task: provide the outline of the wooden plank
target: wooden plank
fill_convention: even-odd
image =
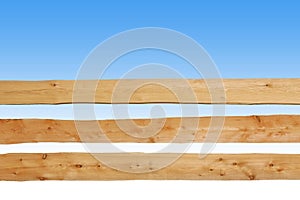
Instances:
[[[300,104],[300,79],[224,79],[224,85],[227,104]],[[0,81],[0,104],[63,104],[72,103],[74,81],[52,80],[54,81]],[[155,84],[159,80],[147,80],[153,83],[144,86],[135,91],[130,99],[129,103],[192,103],[211,104],[211,97],[204,80],[188,80],[188,84],[182,84],[182,82],[175,79],[171,80],[163,79],[159,82],[172,88],[176,88],[175,94],[165,87]],[[128,103],[126,96],[130,89],[143,84],[146,80],[124,80],[119,85],[117,80],[101,80],[96,91],[95,99],[95,103]],[[80,97],[85,97],[89,91],[88,86],[92,81],[83,81],[78,93]],[[197,98],[196,102],[191,98],[178,99],[177,97],[190,97],[189,84]],[[112,102],[111,101],[114,89],[118,84],[118,98]],[[80,98],[76,103],[91,103],[91,101]],[[224,103],[224,100],[218,100],[213,103]],[[219,89],[213,89],[214,92]]]
[[[197,154],[185,154],[169,166],[156,171],[156,165],[148,161],[163,161],[173,156],[173,154],[104,154],[100,155],[110,159],[111,164],[120,166],[125,170],[130,169],[131,172],[138,172],[149,169],[153,171],[149,173],[130,173],[112,169],[95,159],[92,155],[83,153],[58,153],[56,154],[10,154],[0,155],[0,180],[18,181],[37,180],[257,180],[294,179],[300,179],[300,155],[264,154],[211,154],[201,160]]]
[[[177,143],[191,142],[190,138],[194,137],[194,142],[203,142],[205,138],[211,121],[211,117],[204,117],[200,118],[187,118],[182,124],[180,118],[167,118],[163,127],[159,130],[161,119],[152,121],[152,127],[145,132],[132,126],[129,120],[104,120],[98,122],[104,134],[113,142],[127,142],[150,143],[161,143],[172,142],[178,131],[181,127],[182,131],[177,138]],[[246,142],[250,143],[279,142],[300,142],[300,115],[276,115],[272,116],[251,116],[225,117],[225,123],[218,141],[220,143],[238,142],[241,143]],[[74,121],[65,120],[31,119],[16,119],[10,120],[0,119],[0,144],[6,144],[36,142],[80,142],[80,138],[77,132]],[[98,132],[87,129],[84,138],[88,138],[84,142],[106,142],[99,138]],[[133,122],[142,127],[149,124],[150,119],[140,119]],[[117,123],[122,122],[122,126],[131,132],[126,133],[118,127]],[[198,129],[193,130],[191,123],[199,121]],[[140,138],[132,137],[137,135],[141,136]]]

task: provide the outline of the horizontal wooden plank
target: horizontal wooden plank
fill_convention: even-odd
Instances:
[[[161,80],[122,80],[119,84],[117,80],[100,80],[95,93],[95,103],[138,103],[191,103],[208,104],[212,103],[211,96],[204,80],[188,80],[187,84],[183,84],[183,81],[179,81],[175,79],[163,79]],[[300,104],[300,79],[226,79],[223,80],[226,97],[226,101],[223,99],[215,99],[213,103],[242,104]],[[72,103],[74,81],[52,80],[54,81],[0,81],[0,104],[65,104]],[[74,103],[93,103],[92,101],[85,98],[93,88],[88,89],[90,83],[94,83],[94,81],[81,81]],[[134,88],[140,86],[134,93],[128,101],[127,97],[131,88]],[[212,86],[212,92],[221,91],[219,87]],[[191,91],[195,93],[196,99],[192,98]],[[113,90],[118,86],[117,92]],[[214,83],[211,79],[209,83]],[[147,82],[148,84],[141,86]]]
[[[130,120],[102,120],[98,122],[102,130],[101,135],[105,134],[109,138],[111,142],[127,142],[150,143],[162,143],[171,142],[177,134],[176,142],[181,143],[190,142],[192,137],[194,142],[203,142],[206,136],[211,121],[211,117],[203,117],[199,118],[185,118],[184,122],[179,118],[166,118],[165,123],[161,129],[161,119],[152,120],[151,128],[145,130],[137,128],[132,125]],[[273,116],[248,116],[226,117],[222,132],[218,140],[219,143],[238,142],[242,143],[245,142],[262,143],[266,142],[300,142],[300,115],[275,115]],[[29,119],[14,119],[10,120],[4,119],[0,119],[0,144],[6,144],[36,142],[80,142],[80,138],[77,132],[74,121],[68,120]],[[99,132],[85,127],[85,142],[106,142],[99,137]],[[132,121],[141,127],[149,125],[150,119],[140,119]],[[190,124],[195,122],[199,122],[198,127]],[[121,123],[122,129],[117,125]],[[182,131],[178,135],[178,129]],[[89,123],[88,120],[82,123]]]
[[[300,179],[300,155],[264,154],[211,154],[201,160],[197,154],[185,154],[176,161],[167,167],[157,170],[156,165],[157,161],[164,161],[171,158],[174,154],[102,154],[100,158],[108,159],[111,164],[136,173],[122,172],[116,169],[112,169],[96,159],[90,154],[80,153],[59,153],[55,154],[10,154],[0,155],[0,180],[18,181],[37,180],[258,180],[291,179]],[[149,173],[140,173],[141,170],[149,170],[153,171]]]

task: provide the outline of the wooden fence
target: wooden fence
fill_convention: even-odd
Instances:
[[[110,168],[88,153],[69,153],[28,153],[6,154],[0,155],[0,180],[97,180],[182,180],[245,180],[278,179],[300,179],[300,154],[210,154],[201,160],[197,154],[185,154],[169,166],[159,170],[148,163],[149,158],[162,160],[173,156],[172,153],[166,154],[154,154],[132,153],[104,153],[100,156],[113,157],[115,163],[136,157],[136,166],[129,166],[137,169],[148,166],[151,172],[145,173],[129,173]],[[225,124],[218,140],[219,143],[300,143],[300,115],[276,115],[268,116],[262,115],[260,116],[243,116],[225,117]],[[225,103],[246,105],[259,104],[273,104],[300,105],[300,79],[229,79],[224,81],[224,86],[226,97]],[[71,120],[33,119],[0,119],[0,144],[9,144],[45,142],[81,142],[75,126],[75,122]],[[84,103],[91,102],[72,102],[74,81],[0,81],[0,105],[57,104]],[[160,143],[168,143],[172,141],[180,125],[180,118],[167,118],[163,128],[154,136],[146,138],[139,138],[131,137],[118,127],[116,120],[102,120],[98,121],[107,137],[113,142]],[[182,104],[191,102],[180,101],[161,87],[153,85],[149,85],[136,91],[129,103],[178,103]],[[211,117],[187,118],[187,120],[200,120],[201,122],[196,129],[184,127],[186,136],[193,134],[193,142],[199,143],[204,142],[211,121]],[[110,104],[114,87],[118,81],[112,80],[100,80],[101,88],[96,89],[95,103]],[[211,98],[204,80],[188,80],[199,104],[211,104]],[[120,93],[128,91],[129,87],[140,84],[140,80],[124,80],[120,88]],[[184,93],[186,89],[175,80],[163,80],[176,87],[180,88],[180,92]],[[94,142],[98,135],[91,131],[88,136],[90,140],[84,142]],[[147,124],[150,119],[138,119],[134,122],[142,125]],[[185,137],[180,137],[177,142],[182,143],[188,142]],[[122,120],[123,124],[130,126],[129,120]],[[128,103],[122,100],[112,103]],[[85,94],[84,88],[80,93]]]

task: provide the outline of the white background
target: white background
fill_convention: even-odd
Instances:
[[[43,182],[37,181],[35,182],[0,182],[1,194],[1,199],[28,199],[37,200],[46,199],[44,200],[65,199],[79,200],[88,199],[111,199],[150,200],[162,199],[166,200],[177,199],[185,200],[190,199],[246,199],[244,200],[264,199],[268,200],[275,199],[299,199],[299,193],[300,181],[99,181],[95,182],[63,181],[45,181]]]

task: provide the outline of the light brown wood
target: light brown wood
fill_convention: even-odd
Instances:
[[[173,154],[103,154],[102,156],[110,157],[110,163],[116,163],[124,169],[130,168],[133,172],[142,169],[151,169],[152,173],[129,173],[110,168],[97,160],[91,154],[77,153],[60,153],[56,154],[12,154],[0,155],[0,180],[18,181],[37,180],[251,180],[300,179],[300,155],[262,154],[230,154],[209,155],[203,159],[199,159],[199,155],[195,154],[185,154],[175,162],[169,166],[156,171],[156,166],[148,161],[149,159],[158,161],[168,159]]]
[[[208,104],[212,103],[210,94],[204,80],[188,80],[188,84],[182,84],[183,81],[163,79],[159,81],[161,85],[156,85],[157,80],[122,80],[119,85],[117,80],[101,80],[95,95],[95,103],[198,103]],[[224,85],[227,104],[300,104],[300,79],[224,79]],[[0,104],[61,104],[72,103],[74,81],[64,81],[0,81]],[[77,103],[90,103],[94,101],[81,100],[88,92],[87,87],[92,81],[82,81],[77,97]],[[129,102],[126,97],[131,89],[146,82],[151,82],[136,90],[131,97]],[[188,85],[196,95],[197,98],[194,102]],[[175,90],[174,93],[162,85],[169,86]],[[214,103],[224,103],[224,98],[213,102]],[[112,94],[117,94],[115,99],[111,102]],[[117,84],[118,86],[118,92],[113,92]],[[222,90],[212,88],[212,92],[220,91]]]
[[[126,126],[126,130],[130,131],[128,134],[119,128],[116,121],[112,120],[108,120],[98,121],[103,133],[113,142],[127,142],[150,143],[162,143],[171,142],[178,133],[176,142],[181,143],[190,142],[192,137],[194,142],[203,142],[205,138],[211,121],[211,117],[203,117],[201,118],[186,118],[183,124],[180,118],[167,118],[162,129],[159,129],[161,119],[152,121],[153,127],[144,132],[134,126],[130,125],[129,120],[118,120],[118,122],[122,122],[122,126]],[[269,142],[300,142],[300,115],[277,115],[273,116],[252,116],[226,117],[224,126],[221,134],[218,140],[219,143],[238,142],[258,143]],[[62,120],[26,119],[18,119],[10,120],[0,119],[0,144],[6,144],[36,142],[80,142],[80,138],[77,132],[74,121]],[[84,142],[106,142],[97,136],[99,133],[87,128]],[[132,121],[141,127],[146,126],[151,122],[149,119],[140,119]],[[199,122],[199,127],[194,130],[192,125],[188,123]],[[133,137],[140,133],[141,138]],[[183,131],[178,134],[180,127]]]

